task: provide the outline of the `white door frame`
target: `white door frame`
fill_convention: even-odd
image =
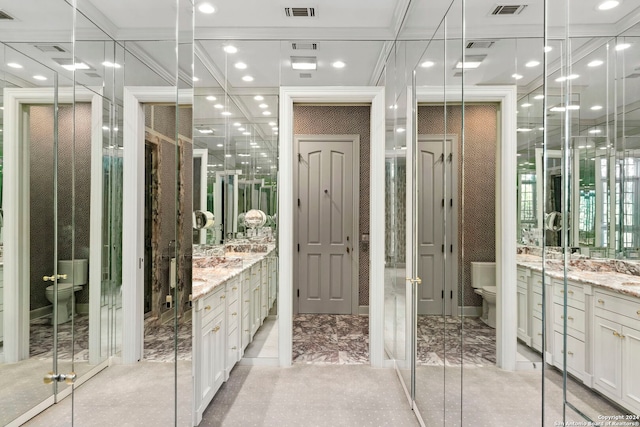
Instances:
[[[294,135],[294,165],[293,163],[294,175],[297,177],[298,170],[296,158],[300,152],[299,139],[323,141],[342,141],[349,140],[352,144],[352,153],[353,189],[352,196],[353,200],[352,219],[352,236],[353,242],[351,268],[352,268],[351,281],[351,314],[355,315],[359,314],[359,266],[360,262],[359,237],[359,225],[360,209],[359,205],[360,191],[359,179],[360,173],[360,136],[356,134],[337,135],[327,134],[305,135],[301,134],[299,135]],[[294,241],[298,242],[298,237],[299,215],[294,210]],[[299,257],[299,252],[295,252],[294,277],[298,277]],[[295,298],[293,305],[293,313],[299,313],[299,298]],[[297,179],[294,179],[294,198],[296,198],[299,190]],[[294,291],[299,290],[299,283],[295,284]]]
[[[294,159],[293,132],[293,104],[300,102],[338,103],[359,102],[371,103],[370,186],[370,229],[379,231],[370,234],[369,342],[370,364],[375,367],[384,367],[384,333],[383,329],[384,305],[384,254],[385,234],[379,230],[385,230],[385,184],[384,173],[374,171],[385,171],[385,98],[384,87],[319,87],[281,87],[279,103],[280,136],[279,141],[278,223],[279,245],[279,287],[278,306],[279,328],[279,352],[280,366],[290,366],[292,362],[293,294],[293,269],[295,257],[294,246],[294,212],[293,163]]]
[[[516,264],[517,190],[517,139],[516,135],[517,121],[517,93],[515,84],[504,86],[465,86],[464,90],[459,86],[421,86],[416,88],[416,102],[442,103],[444,93],[448,102],[487,102],[500,103],[498,137],[496,152],[496,198],[495,203],[497,304],[496,317],[496,366],[505,370],[512,371],[516,369],[517,338],[517,323],[512,320],[517,318],[517,286],[506,286],[516,283]],[[412,111],[413,103],[410,87],[408,93],[408,111]],[[407,129],[412,129],[413,115],[408,115]],[[415,135],[409,138],[408,144],[415,144]],[[411,248],[408,244],[407,259],[411,259]],[[412,147],[408,145],[408,156],[412,151]],[[407,187],[408,194],[413,190]],[[413,159],[407,158],[407,164]],[[410,306],[409,300],[406,307]]]
[[[208,169],[207,165],[208,159],[208,149],[193,149],[193,158],[200,158],[200,195],[194,195],[194,199],[197,198],[199,205],[199,209],[203,211],[207,211],[207,179]],[[207,229],[203,229],[199,230],[199,244],[206,244]]]
[[[144,288],[144,165],[145,154],[144,149],[145,128],[144,103],[166,103],[193,104],[193,89],[178,90],[174,87],[138,87],[124,86],[123,129],[123,182],[127,183],[123,189],[123,241],[122,264],[122,311],[123,325],[128,325],[122,329],[122,363],[135,363],[141,359],[143,350]]]
[[[56,92],[54,88],[4,88],[4,181],[3,185],[4,243],[4,349],[5,363],[13,363],[29,358],[30,291],[20,284],[30,283],[29,255],[30,251],[30,193],[28,185],[30,175],[28,146],[22,143],[24,136],[22,105],[35,104],[51,105]],[[57,89],[59,104],[71,104],[76,102],[91,102],[91,188],[89,284],[95,284],[90,286],[90,342],[94,343],[97,331],[99,350],[100,318],[101,262],[102,240],[101,236],[102,216],[102,100],[99,90],[93,91],[85,88],[62,87]]]

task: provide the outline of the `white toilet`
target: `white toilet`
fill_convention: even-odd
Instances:
[[[72,310],[72,300],[73,293],[82,290],[83,286],[87,284],[88,280],[88,259],[78,259],[74,260],[58,260],[58,275],[66,275],[67,279],[58,279],[57,324],[68,322],[71,318]],[[45,293],[47,300],[53,304],[54,302],[54,285],[46,287]]]
[[[495,286],[496,282],[496,266],[495,262],[471,262],[471,284],[476,294],[482,296],[483,300],[483,306],[481,320],[490,327],[495,328],[496,324],[496,293],[497,287]]]

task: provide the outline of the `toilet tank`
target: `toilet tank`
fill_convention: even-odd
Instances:
[[[58,275],[67,275],[67,279],[60,279],[58,283],[71,283],[72,277],[73,279],[74,285],[86,285],[88,282],[88,259],[77,259],[73,260],[58,260]]]
[[[471,284],[473,288],[481,288],[487,286],[496,286],[496,262],[471,262]]]

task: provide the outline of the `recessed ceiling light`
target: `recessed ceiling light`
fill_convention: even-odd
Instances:
[[[257,144],[257,142],[252,141],[248,144],[252,146],[258,145]]]
[[[588,131],[590,132],[588,133],[593,134],[597,134],[603,132],[599,129],[592,129]]]
[[[241,132],[247,130],[243,127],[239,127],[238,130],[239,131]]]
[[[523,106],[521,107],[527,108],[533,105],[530,103],[524,103],[520,105]]]
[[[551,46],[545,46],[543,49],[543,51],[547,53],[553,50],[553,47]]]
[[[224,111],[220,113],[225,116],[230,116],[232,113],[228,111]]]
[[[311,57],[291,56],[291,65],[292,69],[297,70],[301,70],[312,71],[317,69],[317,62],[316,57]]]
[[[230,154],[225,154],[225,157],[229,158],[233,156]]]
[[[35,75],[32,77],[36,80],[43,81],[47,80],[47,77],[40,75]]]
[[[578,105],[569,105],[565,108],[568,110],[579,110],[580,108],[580,106]]]
[[[603,108],[601,105],[595,105],[590,108],[590,109],[595,111],[600,110]]]
[[[544,127],[539,127],[538,130],[543,131],[544,129]]]
[[[619,5],[619,1],[615,0],[608,0],[598,5],[598,9],[601,10],[609,10],[614,8],[618,6]]]
[[[7,67],[8,66],[12,68],[18,69],[22,69],[23,67],[23,66],[17,63],[11,62],[12,63],[7,63]]]
[[[194,76],[192,78],[193,82],[196,82],[200,80],[198,77]]]
[[[331,65],[335,68],[343,68],[347,65],[344,62],[340,61],[336,61]]]
[[[434,66],[435,64],[435,62],[431,61],[425,61],[421,63],[421,67],[425,68],[429,68]]]
[[[519,157],[523,155],[521,153],[517,153],[517,157]]]
[[[233,126],[238,127],[242,126],[241,125],[241,123],[237,122],[233,123]]]
[[[456,67],[458,69],[473,69],[477,68],[481,65],[481,61],[466,61],[464,62],[464,63],[461,61],[457,62]]]
[[[400,127],[396,129],[396,132],[401,133],[405,132],[407,130],[404,128]]]
[[[80,63],[70,64],[66,64],[60,65],[64,68],[69,71],[80,70],[86,70],[91,68],[86,64],[81,62]]]
[[[566,110],[565,107],[556,106],[558,107],[554,107],[550,108],[550,111],[555,112],[564,112]]]
[[[396,104],[392,104],[394,105],[390,105],[389,108],[390,109],[397,109],[398,107],[398,105]]]
[[[567,80],[571,80],[581,77],[577,74],[571,74],[566,77]]]
[[[630,47],[631,45],[628,43],[620,43],[615,46],[615,50],[618,51],[624,50]]]
[[[216,104],[215,103],[214,108],[219,109],[221,109],[225,107],[221,104]]]
[[[269,122],[268,125],[271,126],[275,126],[278,125],[274,122]]]
[[[259,101],[260,101],[264,100],[264,97],[260,95],[256,95],[254,98],[254,100]]]
[[[219,147],[223,147],[225,145],[221,144],[218,144],[215,146]]]
[[[538,100],[543,99],[544,99],[544,95],[539,94],[539,95],[534,96],[534,99]]]
[[[213,132],[213,130],[209,129],[198,129],[199,132],[203,134],[212,134]]]
[[[601,60],[593,60],[586,65],[589,67],[596,67],[602,65],[604,62]]]
[[[218,99],[214,96],[210,95],[211,96],[207,96],[206,99],[206,100],[213,101],[217,100]]]
[[[198,6],[198,10],[203,13],[207,14],[211,14],[215,12],[215,7],[208,3],[202,3]]]
[[[523,78],[523,76],[519,74],[515,73],[516,74],[512,74],[512,76],[514,79],[519,80]]]
[[[109,61],[104,61],[102,64],[103,66],[113,68],[121,68],[121,65],[117,63],[113,63]]]
[[[254,81],[254,78],[251,76],[247,75],[242,77],[242,80],[246,82],[250,82]]]
[[[247,135],[247,136],[252,134],[250,133],[252,132],[245,131],[247,132],[243,132],[243,135]]]
[[[232,45],[228,45],[223,48],[223,50],[227,53],[232,54],[237,53],[238,49],[234,46]]]
[[[529,68],[538,66],[539,64],[540,66],[540,62],[535,60],[531,60],[525,64],[525,67],[529,67]]]
[[[246,69],[248,65],[242,62],[238,62],[233,66],[238,69]]]
[[[527,128],[517,128],[517,132],[531,132],[532,130],[533,129]]]
[[[263,103],[259,105],[259,107],[265,109],[263,108],[268,108],[268,105]]]
[[[107,126],[103,126],[102,129],[106,131],[110,130],[111,129]]]
[[[272,127],[273,132],[274,131],[277,131],[279,129],[276,127]]]
[[[272,115],[271,114],[271,112],[269,111],[263,111],[262,114],[266,116]]]

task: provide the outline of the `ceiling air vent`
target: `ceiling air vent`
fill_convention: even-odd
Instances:
[[[94,72],[87,72],[85,73],[84,73],[87,77],[96,78],[101,78],[102,76]]]
[[[453,77],[461,77],[463,76],[463,72],[459,71],[455,73],[454,73]]]
[[[493,46],[494,42],[493,41],[485,40],[478,40],[476,41],[472,41],[468,43],[467,42],[466,48],[469,49],[487,49]]]
[[[286,17],[315,17],[315,8],[311,7],[307,8],[303,7],[287,7],[284,9]]]
[[[300,78],[311,78],[312,76],[312,74],[310,73],[301,73],[299,74]]]
[[[317,50],[318,48],[318,44],[316,43],[302,42],[293,42],[292,45],[292,49],[295,50]]]
[[[14,20],[14,18],[6,12],[2,10],[0,10],[0,20]]]
[[[491,15],[516,15],[521,13],[528,5],[497,5],[491,13]]]
[[[640,73],[636,73],[638,72],[634,73],[633,73],[625,77],[628,79],[631,79],[640,77]]]
[[[43,52],[57,52],[55,53],[62,52],[67,52],[65,49],[57,45],[33,45],[37,48]]]

